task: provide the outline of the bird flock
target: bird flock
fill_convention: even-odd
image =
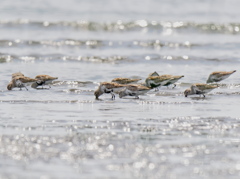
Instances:
[[[23,87],[24,88],[27,90],[29,89],[26,86],[27,83],[32,83],[31,86],[33,88],[38,89],[39,86],[42,86],[42,89],[44,89],[43,86],[46,85],[50,84],[53,80],[58,79],[58,77],[52,77],[48,75],[38,75],[34,78],[27,77],[22,74],[21,72],[17,72],[12,74],[12,78],[10,82],[7,86],[8,91],[9,90],[12,90],[14,88],[20,88],[20,91]],[[51,88],[49,85],[48,88]]]
[[[173,85],[173,89],[174,87],[175,89],[176,85],[175,83],[179,80],[185,76],[181,75],[179,76],[169,75],[160,75],[156,72],[154,72],[149,74],[149,76],[145,79],[145,83],[137,84],[131,84],[133,83],[137,83],[140,79],[118,78],[113,79],[111,82],[102,82],[97,89],[94,94],[97,100],[98,99],[100,98],[98,97],[105,93],[109,93],[112,95],[112,99],[115,99],[115,94],[113,93],[119,93],[119,97],[122,98],[126,96],[135,96],[135,98],[139,98],[139,95],[142,95],[153,89],[156,91],[162,86],[167,86]],[[185,90],[184,93],[185,97],[196,94],[205,97],[205,94],[220,86],[216,83],[227,78],[232,74],[236,72],[236,70],[232,70],[234,71],[227,72],[223,71],[219,71],[211,73],[208,78],[206,84],[204,83],[198,83],[192,84],[190,88]]]
[[[156,71],[149,74],[144,83],[136,83],[142,79],[119,78],[115,78],[110,82],[102,82],[94,93],[97,100],[100,96],[105,93],[110,93],[113,99],[115,99],[115,93],[118,93],[120,98],[127,96],[134,96],[135,98],[139,98],[139,96],[144,94],[153,89],[157,92],[161,86],[165,86],[169,87],[171,84],[175,89],[176,85],[175,83],[179,80],[185,76],[181,75],[179,76],[169,75],[159,75]],[[58,79],[58,77],[54,77],[47,75],[38,75],[34,78],[26,77],[21,72],[17,72],[12,74],[12,78],[7,87],[8,90],[12,90],[14,88],[20,88],[21,91],[24,87],[27,91],[28,89],[26,86],[27,83],[31,83],[31,87],[35,89],[48,89],[52,88],[48,85],[54,80]],[[190,88],[184,91],[184,96],[186,97],[190,95],[199,95],[205,97],[205,94],[220,86],[216,83],[228,78],[231,75],[237,71],[235,70],[229,72],[221,71],[214,72],[210,74],[206,82],[207,83],[196,83],[191,85]],[[44,88],[44,86],[48,86],[48,88]]]

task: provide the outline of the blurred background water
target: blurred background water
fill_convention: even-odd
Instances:
[[[125,179],[140,178],[216,178],[220,179],[231,178],[239,178],[240,172],[239,152],[240,122],[239,103],[240,85],[239,81],[240,31],[239,10],[240,2],[236,0],[185,0],[148,0],[136,1],[94,0],[86,1],[70,0],[66,1],[28,0],[23,1],[2,0],[0,8],[0,64],[1,68],[0,97],[0,178],[45,178],[90,178],[94,179],[107,178]],[[131,98],[111,100],[108,94],[102,96],[100,101],[95,100],[93,94],[100,82],[109,81],[117,77],[127,77],[144,79],[154,70],[161,74],[184,75],[175,89],[162,87],[158,92],[151,91],[138,100]],[[6,87],[11,79],[11,74],[19,71],[30,77],[45,74],[58,77],[50,90],[36,90],[28,86],[29,91],[15,89],[9,92]],[[205,83],[209,73],[219,70],[223,71],[238,70],[235,74],[220,83],[220,87],[204,97],[183,97],[183,91],[193,83]]]

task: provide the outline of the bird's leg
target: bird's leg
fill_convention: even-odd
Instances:
[[[28,88],[24,85],[24,86],[28,92]]]
[[[112,98],[113,99],[115,99],[115,95],[111,92]]]
[[[204,96],[206,95],[202,94],[204,98],[206,97]]]
[[[112,96],[112,99],[115,99],[115,96],[113,92],[113,88],[110,92]]]
[[[172,84],[174,85],[172,89],[174,89],[176,86],[176,84]]]
[[[44,83],[44,85],[48,86],[48,89],[52,88],[49,86],[51,85],[48,85]]]

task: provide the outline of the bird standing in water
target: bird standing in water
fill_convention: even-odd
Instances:
[[[197,83],[192,85],[191,86],[190,88],[185,90],[184,93],[185,97],[190,96],[188,95],[192,95],[199,94],[201,96],[202,94],[204,98],[205,97],[205,93],[207,93],[218,87],[218,85],[205,84]]]

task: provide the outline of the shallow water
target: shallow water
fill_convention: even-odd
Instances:
[[[240,25],[238,8],[240,4],[237,0],[223,1],[187,1],[167,0],[157,1],[153,0],[137,1],[81,1],[71,0],[67,2],[51,1],[21,1],[6,0],[1,3],[0,12],[0,63],[1,67],[0,96],[0,178],[90,178],[94,179],[107,178],[125,179],[140,178],[220,178],[239,178],[240,172],[239,151],[240,139],[240,115],[239,111],[240,85],[239,76],[240,52],[239,31]],[[184,75],[175,88],[161,87],[159,91],[153,90],[137,99],[130,97],[112,100],[110,94],[104,94],[96,101],[93,94],[100,82],[109,81],[117,77],[141,78],[143,83],[149,73],[155,71],[162,74]],[[9,91],[5,89],[11,78],[11,74],[20,71],[30,77],[45,74],[58,77],[49,90],[36,90],[27,85],[28,91],[16,89]],[[204,83],[211,72],[219,70],[223,71],[238,70],[235,74],[220,83],[220,87],[207,94],[205,99],[198,96],[183,97],[183,91],[193,83]]]

